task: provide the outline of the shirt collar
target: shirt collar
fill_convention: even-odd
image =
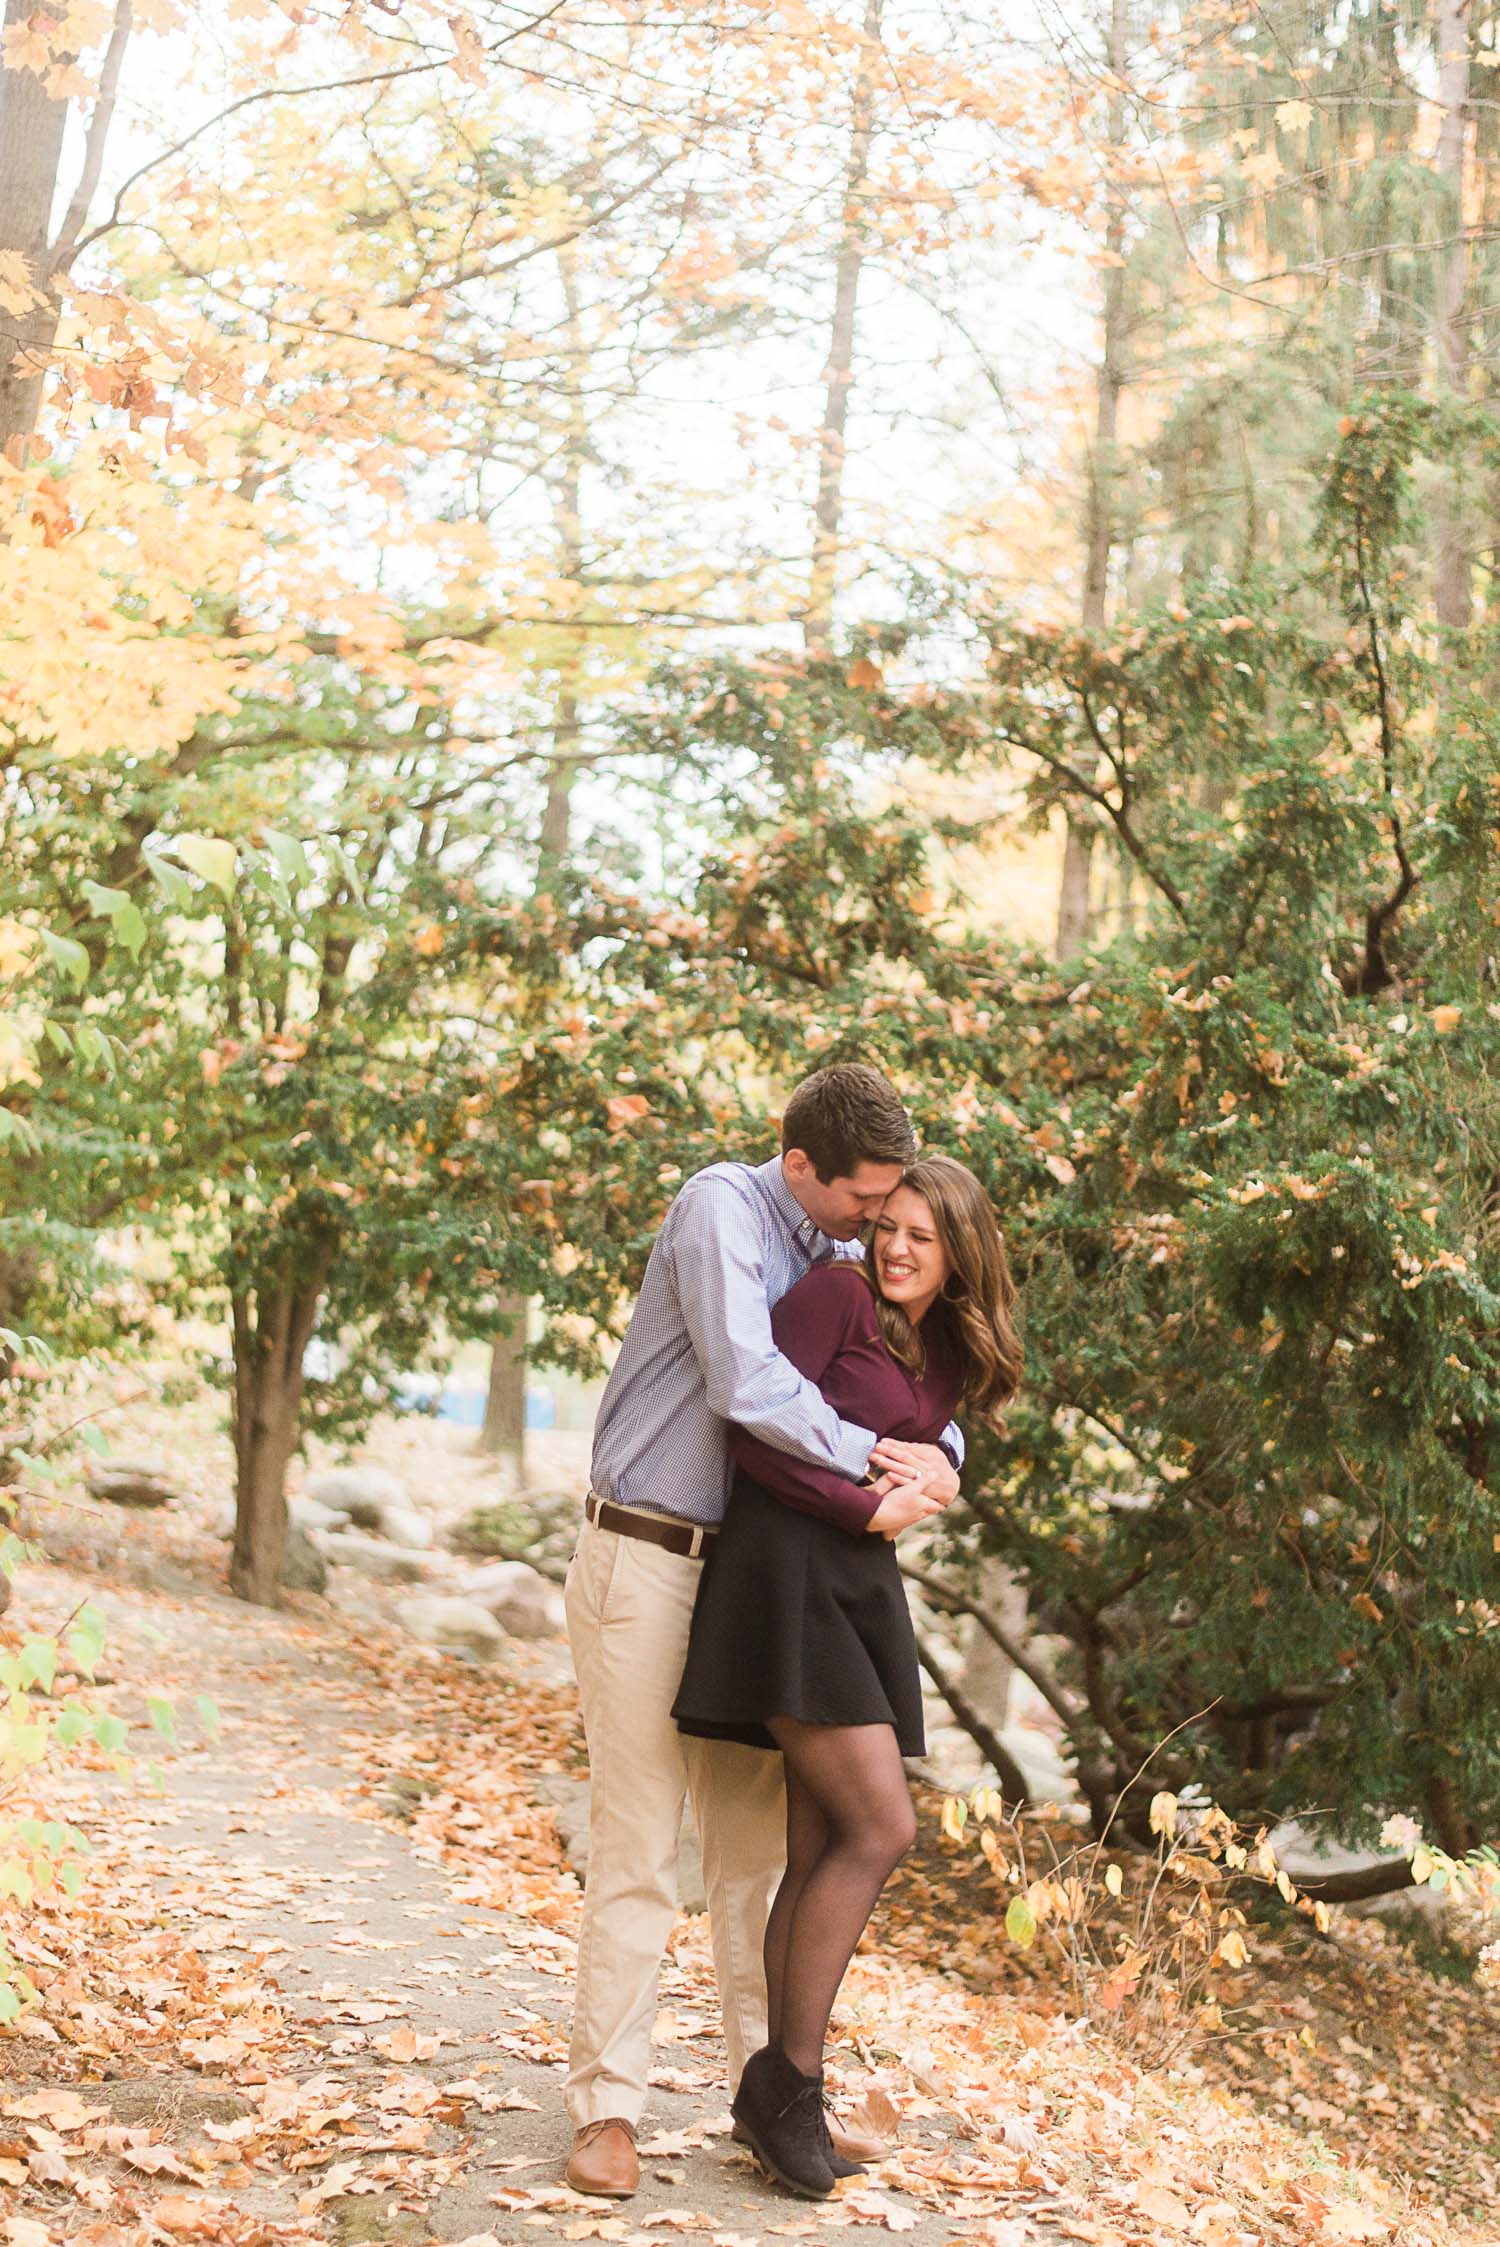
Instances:
[[[809,1253],[821,1247],[833,1245],[800,1206],[787,1183],[782,1166],[782,1157],[778,1155],[757,1168],[757,1173],[769,1198],[793,1235]]]

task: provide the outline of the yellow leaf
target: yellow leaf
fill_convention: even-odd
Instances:
[[[173,853],[187,867],[220,891],[227,898],[233,894],[237,869],[237,852],[234,843],[218,838],[194,834],[176,836],[170,846]]]
[[[28,260],[16,250],[0,251],[0,311],[19,316],[38,310],[46,303],[46,298],[33,284],[32,275],[33,269]]]
[[[1261,149],[1245,158],[1242,167],[1246,178],[1257,188],[1264,192],[1274,186],[1281,177],[1283,168],[1279,156],[1271,149]]]
[[[944,1800],[940,1821],[941,1829],[945,1837],[956,1842],[962,1838],[968,1819],[968,1806],[960,1797],[950,1796]]]
[[[1434,1029],[1441,1035],[1449,1034],[1457,1027],[1462,1017],[1462,1008],[1451,1004],[1444,1004],[1432,1008],[1431,1019]]]
[[[1313,106],[1299,97],[1281,103],[1276,107],[1275,116],[1277,128],[1288,132],[1302,130],[1312,122],[1314,114]]]
[[[1170,1838],[1175,1831],[1178,1799],[1174,1793],[1162,1791],[1154,1795],[1150,1806],[1149,1821],[1151,1831]]]
[[[1107,1866],[1104,1877],[1104,1883],[1107,1890],[1112,1896],[1120,1897],[1123,1887],[1123,1876],[1120,1866],[1114,1862]]]

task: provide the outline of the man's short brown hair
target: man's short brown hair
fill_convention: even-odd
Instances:
[[[781,1135],[783,1154],[797,1148],[807,1155],[821,1184],[853,1175],[861,1161],[908,1164],[916,1157],[917,1143],[912,1124],[893,1086],[878,1070],[860,1063],[835,1063],[807,1076],[793,1090],[784,1113]]]

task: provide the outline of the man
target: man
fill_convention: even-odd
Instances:
[[[782,1449],[858,1480],[874,1475],[883,1500],[871,1528],[890,1533],[940,1510],[956,1493],[960,1438],[950,1429],[943,1448],[888,1442],[842,1420],[774,1346],[769,1312],[811,1265],[848,1253],[917,1152],[912,1125],[892,1086],[873,1068],[838,1063],[796,1086],[782,1122],[782,1154],[759,1166],[719,1163],[688,1180],[666,1216],[597,1419],[587,1512],[565,1591],[568,1627],[580,1688],[591,1770],[591,1834],[566,2101],[576,2130],[566,2177],[578,2191],[628,2198],[639,2181],[634,2135],[645,2098],[658,1975],[675,1913],[678,1833],[689,1794],[703,1848],[706,1891],[732,2080],[766,2037],[763,1931],[784,1862],[784,1797],[780,1758],[744,1746],[681,1736],[669,1714],[682,1672],[703,1547],[723,1518],[730,1476],[723,1427],[732,1420]],[[862,2146],[835,2130],[841,2152],[857,2160]]]

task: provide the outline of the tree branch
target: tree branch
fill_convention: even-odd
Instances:
[[[107,137],[115,108],[126,49],[133,23],[133,0],[119,0],[88,126],[82,170],[59,232],[49,251],[50,269],[55,274],[70,263],[101,176]]]
[[[1026,1677],[1069,1728],[1085,1713],[1020,1641],[999,1624],[979,1602],[923,1568],[902,1561],[901,1574],[917,1584],[949,1613],[969,1615],[1022,1675]]]

